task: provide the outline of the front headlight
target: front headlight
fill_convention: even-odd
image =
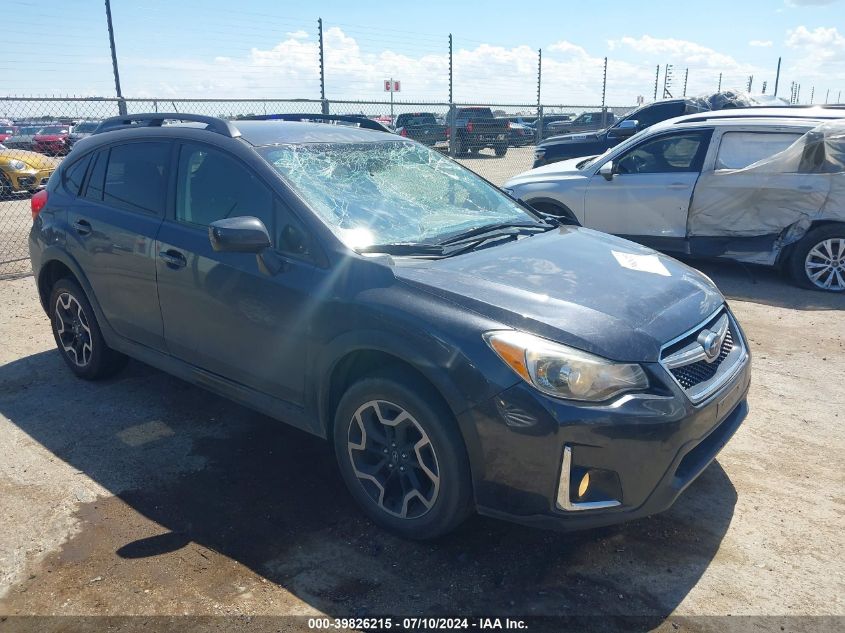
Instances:
[[[650,383],[640,365],[615,362],[560,344],[527,333],[510,330],[489,332],[484,335],[485,340],[504,362],[527,382],[542,392],[555,397],[581,401],[597,402],[604,401],[627,391],[646,389]]]
[[[8,162],[9,166],[12,170],[19,171],[26,169],[27,165],[21,160],[14,159]]]

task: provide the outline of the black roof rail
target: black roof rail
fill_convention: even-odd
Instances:
[[[386,126],[363,115],[338,115],[307,113],[278,113],[280,114],[252,115],[239,118],[238,120],[277,120],[299,122],[328,123],[346,123],[355,124],[362,128],[384,132],[391,132]]]
[[[238,138],[242,134],[233,123],[224,119],[211,116],[182,113],[144,113],[111,117],[103,120],[93,133],[95,134],[103,132],[131,127],[161,127],[165,120],[171,120],[204,123],[207,130],[218,133],[231,138]]]

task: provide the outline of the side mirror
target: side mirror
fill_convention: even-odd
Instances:
[[[614,176],[614,166],[613,161],[607,161],[600,167],[599,172],[606,180],[611,181]]]
[[[209,239],[214,251],[242,252],[257,253],[271,246],[271,241],[266,228],[260,219],[248,216],[228,218],[213,222],[209,227]]]
[[[612,129],[616,138],[626,138],[634,135],[638,131],[639,123],[637,120],[632,120],[628,119],[622,121]]]

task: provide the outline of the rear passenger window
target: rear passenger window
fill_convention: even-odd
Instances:
[[[758,161],[771,156],[787,148],[796,140],[801,137],[802,133],[748,132],[725,132],[722,137],[715,165],[715,170],[726,169],[740,169],[748,166]]]
[[[142,142],[116,146],[110,151],[103,192],[103,199],[105,203],[151,213],[162,214],[167,181],[166,176],[171,144],[160,142]]]
[[[275,229],[273,197],[270,190],[255,175],[236,159],[220,151],[203,145],[184,144],[180,152],[176,197],[176,219],[183,222],[204,226],[221,219],[242,216],[252,216],[261,220],[272,237]]]
[[[102,201],[103,197],[103,186],[108,158],[109,150],[102,150],[95,157],[86,188],[85,197],[92,200]]]
[[[64,184],[66,189],[75,196],[79,195],[83,180],[88,166],[90,162],[91,155],[90,154],[72,164],[64,173]]]

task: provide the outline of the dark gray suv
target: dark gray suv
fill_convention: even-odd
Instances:
[[[349,121],[236,121],[177,114],[159,114],[107,119],[93,136],[79,140],[43,191],[33,196],[30,250],[38,290],[64,361],[82,379],[104,378],[119,370],[130,356],[333,442],[342,478],[364,511],[381,525],[410,538],[429,538],[450,530],[472,511],[534,525],[574,529],[613,523],[664,510],[711,461],[745,418],[750,359],[744,336],[721,294],[705,276],[670,258],[624,240],[544,218],[454,162],[420,144]]]

